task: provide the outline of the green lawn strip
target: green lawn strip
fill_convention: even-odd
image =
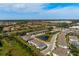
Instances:
[[[70,45],[69,40],[69,34],[68,34],[64,37],[66,38],[67,46],[69,46]]]
[[[51,37],[55,34],[59,32],[60,31],[54,31],[56,32],[52,32],[50,38],[51,40]],[[57,37],[58,37],[58,36],[57,35]]]
[[[59,43],[58,39],[59,35],[58,33],[56,40],[55,44],[56,42],[56,47],[59,47],[58,41]]]

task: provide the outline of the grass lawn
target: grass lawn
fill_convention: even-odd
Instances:
[[[4,56],[8,53],[9,49],[9,45],[7,41],[4,39],[2,39],[2,43],[3,45],[0,51],[0,55]]]
[[[0,56],[28,56],[37,55],[33,53],[34,52],[36,53],[36,51],[34,51],[32,53],[32,51],[31,48],[25,45],[19,41],[17,41],[21,39],[17,37],[4,37],[1,42],[2,42],[3,45],[0,49]],[[23,42],[24,42],[24,41],[23,40]],[[26,43],[26,42],[25,41],[25,43]],[[39,52],[37,52],[37,53],[38,53]]]

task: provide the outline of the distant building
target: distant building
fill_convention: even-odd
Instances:
[[[79,30],[76,26],[76,28],[69,28],[70,32],[74,34],[72,35],[79,35]]]
[[[79,48],[79,38],[78,40],[77,36],[69,36],[69,40],[70,38],[69,43],[71,44],[78,48]]]
[[[22,39],[26,41],[30,40],[30,37],[25,35],[26,36],[21,36]]]
[[[79,29],[79,26],[71,26],[73,27],[69,27],[72,28]]]
[[[48,21],[46,22],[57,23],[71,23],[73,21]]]
[[[45,33],[49,31],[47,30],[42,30],[40,31],[30,32],[29,35],[33,35],[41,33]]]

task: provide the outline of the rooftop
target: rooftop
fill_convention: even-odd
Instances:
[[[76,36],[69,36],[70,41],[78,41],[78,37]]]
[[[35,39],[31,39],[33,40],[29,40],[28,42],[33,45],[40,49],[44,49],[42,48],[46,47],[46,44]]]

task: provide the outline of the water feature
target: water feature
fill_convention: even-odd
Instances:
[[[49,38],[49,36],[45,35],[47,36],[44,35],[42,36],[37,37],[40,38],[42,40],[48,40]]]

